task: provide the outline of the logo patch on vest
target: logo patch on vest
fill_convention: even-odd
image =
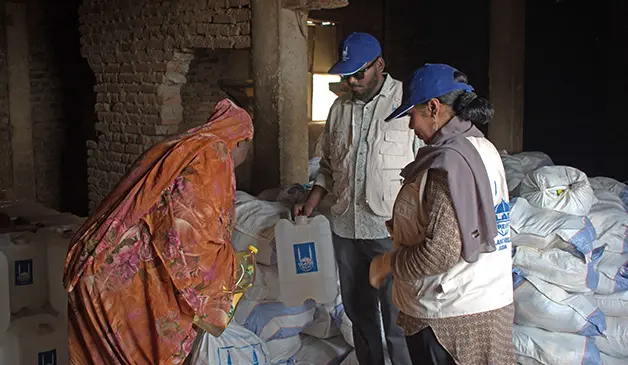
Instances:
[[[502,199],[502,201],[494,207],[496,218],[498,236],[496,242],[496,250],[502,250],[507,248],[507,244],[511,242],[510,237],[510,207],[509,203]]]

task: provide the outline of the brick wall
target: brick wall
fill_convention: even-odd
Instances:
[[[0,172],[0,189],[11,189],[13,184],[12,169],[12,154],[10,134],[9,113],[8,88],[7,59],[5,12],[4,6],[0,6]]]
[[[29,61],[30,67],[31,113],[35,170],[36,194],[37,201],[56,209],[61,209],[61,185],[62,151],[66,143],[65,132],[67,123],[64,117],[63,103],[64,103],[63,80],[56,62],[56,53],[52,37],[55,15],[64,10],[42,4],[32,4],[28,10],[28,19],[30,56]]]
[[[229,50],[220,50],[198,49],[193,53],[194,58],[190,64],[189,70],[186,76],[186,81],[181,90],[181,95],[183,110],[183,122],[180,130],[185,129],[203,124],[211,113],[217,102],[227,97],[227,94],[219,87],[218,82],[229,67],[228,62]]]
[[[157,2],[144,0],[85,0],[80,9],[82,53],[88,60],[97,80],[94,90],[97,94],[95,109],[98,119],[96,126],[98,140],[88,142],[88,164],[89,198],[91,208],[111,190],[136,158],[151,145],[180,130],[185,116],[196,114],[184,111],[182,101],[187,98],[181,94],[194,54],[194,49],[244,49],[250,47],[250,15],[249,0],[222,0],[196,1],[186,0]]]

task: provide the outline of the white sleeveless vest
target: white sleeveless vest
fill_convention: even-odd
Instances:
[[[495,147],[486,138],[467,137],[479,153],[487,171],[492,191],[498,230],[498,234],[495,238],[496,251],[489,253],[481,253],[477,262],[469,263],[460,258],[457,264],[445,273],[418,279],[411,282],[393,279],[393,301],[403,313],[416,318],[434,319],[473,314],[499,309],[513,302],[511,241],[510,236],[510,212],[508,190],[502,161]],[[408,197],[418,202],[418,235],[423,237],[428,222],[426,208],[422,204],[425,200],[423,196],[427,174],[427,170],[420,173],[417,179],[419,186],[418,198]],[[395,231],[393,239],[397,238],[402,245],[404,241]],[[400,196],[408,189],[402,189]],[[417,244],[424,244],[420,238]]]

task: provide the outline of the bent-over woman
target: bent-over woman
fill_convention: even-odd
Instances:
[[[228,321],[235,284],[235,255],[230,243],[234,220],[235,179],[234,168],[246,159],[249,140],[253,137],[253,126],[249,114],[229,100],[219,102],[209,120],[205,125],[155,145],[143,154],[73,238],[66,262],[64,283],[69,293],[69,338],[70,360],[71,365],[104,364],[154,365],[182,363],[190,353],[199,328],[207,331],[224,328]]]

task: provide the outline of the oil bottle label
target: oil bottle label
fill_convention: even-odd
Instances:
[[[21,286],[33,284],[33,262],[32,258],[27,260],[15,261],[15,286]]]
[[[309,243],[305,243],[297,244],[293,245],[296,270],[296,274],[301,274],[318,272],[317,258],[316,254],[315,243],[310,241]]]
[[[57,356],[56,349],[51,350],[46,352],[42,352],[38,354],[38,365],[57,365]]]

